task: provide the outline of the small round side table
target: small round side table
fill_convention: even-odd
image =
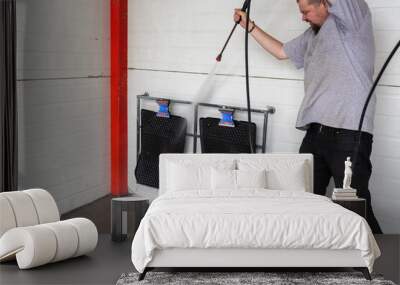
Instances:
[[[129,196],[112,198],[111,203],[111,237],[113,241],[123,241],[129,236],[134,236],[139,226],[141,220],[144,216],[149,206],[149,199],[141,197]]]

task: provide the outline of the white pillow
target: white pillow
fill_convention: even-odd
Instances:
[[[235,160],[225,160],[209,162],[208,163],[202,162],[192,162],[188,160],[177,160],[175,161],[169,161],[167,165],[168,170],[167,171],[168,176],[167,179],[167,191],[181,191],[197,189],[211,189],[211,168],[233,170],[235,166]]]
[[[237,190],[243,188],[266,188],[266,171],[264,170],[254,171],[218,169],[213,168],[211,171],[211,186],[212,190]]]
[[[250,171],[246,170],[236,170],[237,188],[267,188],[267,171],[264,169],[260,170],[254,170]]]
[[[291,167],[281,169],[277,168],[267,171],[267,175],[268,187],[270,189],[278,190],[282,190],[299,191],[306,192],[307,186],[305,172],[304,168],[306,163],[302,162],[294,165]]]
[[[258,170],[265,169],[267,178],[267,189],[279,190],[302,191],[307,191],[309,183],[307,174],[309,170],[307,167],[307,162],[303,160],[283,159],[273,159],[270,158],[266,159],[242,159],[238,160],[238,170]]]
[[[229,190],[235,190],[237,185],[236,180],[236,170],[225,169],[220,169],[212,168],[211,173],[211,189],[214,190],[222,189]]]

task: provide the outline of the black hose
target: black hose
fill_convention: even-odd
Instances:
[[[246,87],[247,101],[248,121],[248,133],[250,148],[250,153],[255,153],[255,151],[253,147],[253,140],[251,132],[251,111],[250,94],[249,73],[249,69],[248,48],[248,40],[249,34],[248,32],[250,15],[251,1],[252,0],[248,0],[247,11],[246,23],[245,34],[245,56],[246,76]]]
[[[399,48],[400,44],[400,40],[394,48],[387,59],[374,82],[372,87],[370,91],[364,106],[360,120],[358,130],[358,135],[357,142],[354,149],[352,163],[353,161],[353,168],[355,168],[358,157],[358,153],[361,142],[362,132],[362,127],[367,108],[371,98],[381,78],[389,63]]]
[[[250,10],[251,0],[245,0],[245,1],[241,10],[247,13],[246,25],[245,32],[245,55],[246,77],[246,87],[247,99],[248,121],[248,133],[250,148],[250,153],[255,153],[253,145],[253,140],[251,132],[251,115],[250,92],[249,75],[248,50],[248,31],[250,15]],[[232,36],[232,35],[236,28],[239,23],[240,23],[241,19],[239,19],[235,24],[228,37],[221,51],[217,56],[216,61],[221,62],[223,53]]]

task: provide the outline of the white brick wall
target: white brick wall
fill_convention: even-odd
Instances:
[[[136,95],[148,91],[151,95],[190,100],[194,98],[197,90],[206,77],[204,74],[210,71],[221,48],[233,25],[232,16],[234,7],[240,7],[243,1],[229,0],[222,1],[208,0],[199,1],[175,0],[164,1],[160,0],[145,1],[139,0],[129,0],[129,186],[135,191],[134,169],[136,162]],[[375,140],[372,158],[374,169],[371,185],[374,209],[385,233],[400,233],[400,176],[398,170],[400,166],[400,58],[398,54],[388,68],[376,93],[378,97],[376,120]],[[268,152],[297,152],[304,134],[294,128],[298,108],[303,97],[303,70],[297,71],[289,61],[283,62],[277,61],[261,49],[252,39],[250,45],[250,63],[252,102],[253,107],[272,105],[277,108],[276,114],[271,117],[268,136]],[[291,39],[306,29],[294,0],[254,0],[252,5],[253,9],[252,18],[264,29],[283,41]],[[400,1],[386,0],[368,0],[373,14],[377,48],[377,57],[376,66],[378,71],[394,45],[400,37]],[[211,102],[245,106],[245,82],[243,77],[219,75],[215,79]],[[219,74],[244,75],[244,35],[242,29],[238,29],[232,39],[217,70]],[[157,193],[151,190],[149,196],[153,196]]]
[[[17,86],[19,121],[19,187],[23,189],[37,187],[49,190],[56,200],[61,212],[64,213],[110,193],[109,169],[110,165],[109,127],[109,0],[17,0]]]

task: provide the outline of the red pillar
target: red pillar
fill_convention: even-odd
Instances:
[[[110,7],[111,13],[110,18],[111,50],[111,98],[110,102],[111,106],[111,191],[113,195],[118,196],[128,194],[127,175],[127,84],[127,75],[128,71],[127,64],[127,45],[128,5],[127,0],[110,0]]]

